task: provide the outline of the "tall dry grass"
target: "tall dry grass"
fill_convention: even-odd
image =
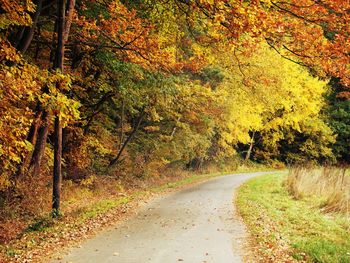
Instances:
[[[284,183],[289,193],[297,199],[301,199],[307,197],[317,197],[320,201],[320,207],[326,212],[337,212],[350,216],[350,172],[348,168],[332,167],[315,168],[307,167],[297,167],[290,169],[289,174]]]

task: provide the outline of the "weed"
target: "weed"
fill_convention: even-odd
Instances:
[[[27,233],[29,232],[42,231],[46,228],[50,226],[52,226],[53,223],[52,220],[50,220],[46,218],[42,218],[35,221],[35,222],[31,224],[26,228],[24,232]]]

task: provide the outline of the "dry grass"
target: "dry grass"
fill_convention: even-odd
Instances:
[[[350,237],[349,235],[350,223],[349,217],[343,214],[337,213],[329,213],[325,214],[319,207],[320,201],[319,191],[325,190],[331,194],[332,192],[325,184],[325,179],[321,178],[322,170],[314,171],[316,173],[310,175],[309,170],[298,170],[298,175],[293,171],[292,176],[300,176],[293,182],[298,182],[299,189],[304,188],[304,196],[306,190],[316,193],[313,196],[307,191],[308,196],[298,200],[292,196],[282,184],[286,179],[287,175],[277,174],[270,174],[254,178],[240,187],[237,197],[238,209],[246,223],[256,245],[262,255],[262,260],[259,262],[276,262],[280,263],[285,262],[292,263],[290,262],[341,263],[350,262]],[[301,176],[308,185],[307,189],[302,183]],[[333,173],[339,174],[340,178],[342,174],[331,169]],[[312,182],[316,184],[312,188]],[[327,169],[325,174],[329,175]],[[309,181],[311,176],[313,181]],[[335,184],[339,184],[337,180]],[[334,178],[330,181],[333,182]]]
[[[309,197],[314,197],[319,199],[319,206],[326,212],[337,212],[350,216],[350,180],[349,171],[347,168],[331,167],[316,168],[302,167],[297,167],[291,169],[289,174],[284,183],[290,194],[292,194],[295,199],[301,199]]]

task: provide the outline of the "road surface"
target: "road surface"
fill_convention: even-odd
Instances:
[[[126,221],[101,233],[95,237],[86,241],[78,248],[73,248],[61,260],[51,261],[55,263],[61,262],[80,263],[141,263],[145,262],[160,263],[182,262],[197,263],[219,263],[242,262],[243,255],[245,254],[243,246],[246,234],[244,226],[236,214],[233,199],[234,190],[245,181],[250,178],[264,173],[234,174],[217,178],[156,199],[140,208],[136,215],[131,217]]]

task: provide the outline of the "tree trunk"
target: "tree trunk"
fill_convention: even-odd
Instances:
[[[42,110],[37,110],[35,116],[35,118],[32,123],[27,136],[27,141],[31,143],[32,145],[36,145],[36,143],[39,127],[41,123]],[[29,162],[33,153],[32,151],[31,151],[27,153],[25,157],[23,157],[21,164],[20,164],[16,173],[16,176],[19,177],[23,176],[23,175],[28,169]]]
[[[170,135],[170,137],[172,140],[174,136],[177,129],[177,125],[176,127],[177,124],[176,124],[173,129]],[[179,122],[181,118],[182,117],[178,117],[177,122]]]
[[[246,161],[250,159],[251,154],[253,147],[254,143],[255,131],[253,131],[250,143],[249,148],[246,155],[245,159]]]
[[[63,38],[64,43],[66,43],[68,40],[71,24],[72,23],[75,6],[75,0],[69,0],[67,4],[67,10],[65,19],[64,23],[64,27]]]
[[[52,205],[53,213],[53,217],[56,217],[60,215],[60,208],[61,186],[62,177],[61,168],[62,146],[62,127],[60,121],[59,116],[55,116],[55,121],[54,148],[54,161],[53,182],[53,196]]]
[[[35,118],[32,123],[30,129],[28,133],[27,140],[28,141],[32,144],[34,145],[36,141],[38,130],[41,122],[40,122],[42,114],[42,110],[37,110],[35,116]]]
[[[53,192],[52,201],[53,217],[58,217],[60,214],[60,203],[61,187],[62,175],[61,171],[62,167],[61,161],[62,153],[62,128],[60,118],[57,113],[55,117],[54,134],[54,158],[53,181]],[[64,50],[64,39],[65,17],[65,0],[58,0],[58,10],[57,25],[58,29],[57,40],[57,47],[54,65],[54,69],[59,69],[63,74]],[[60,87],[60,83],[56,83],[57,87]]]
[[[53,68],[58,69],[63,73],[64,52],[65,38],[65,23],[66,25],[65,18],[65,11],[66,1],[64,0],[59,0],[58,3],[58,9],[57,34],[57,48],[56,52],[55,61]]]
[[[43,111],[43,112],[41,116],[41,125],[38,131],[38,133],[36,141],[34,150],[32,156],[29,169],[33,166],[33,176],[37,176],[40,172],[41,161],[45,150],[46,142],[48,134],[48,115],[46,111]]]
[[[125,103],[123,98],[122,103],[121,117],[120,124],[120,144],[119,148],[121,149],[123,143],[124,137],[124,127],[123,122],[124,124],[124,119]]]
[[[66,17],[66,0],[59,0],[58,3],[57,31],[57,49],[55,59],[54,68],[60,70],[63,74],[64,70],[65,44],[68,38],[74,10],[75,0],[68,0],[67,20]],[[54,135],[54,160],[53,183],[53,201],[52,206],[53,212],[52,214],[54,218],[60,215],[60,200],[61,192],[62,170],[62,165],[61,161],[62,155],[62,127],[60,118],[58,114],[55,116]],[[58,90],[60,87],[60,83],[57,83]]]
[[[123,144],[120,149],[116,157],[110,161],[109,167],[111,167],[117,163],[121,156],[124,150],[127,145],[131,140],[134,135],[138,130],[144,116],[144,111],[142,111],[140,116],[139,117],[137,122],[132,131]]]
[[[17,46],[17,50],[18,50],[24,54],[29,47],[32,41],[37,23],[42,9],[42,4],[43,0],[39,0],[35,3],[36,5],[36,10],[34,15],[32,19],[32,23],[30,27],[26,27],[21,37],[21,39]]]

